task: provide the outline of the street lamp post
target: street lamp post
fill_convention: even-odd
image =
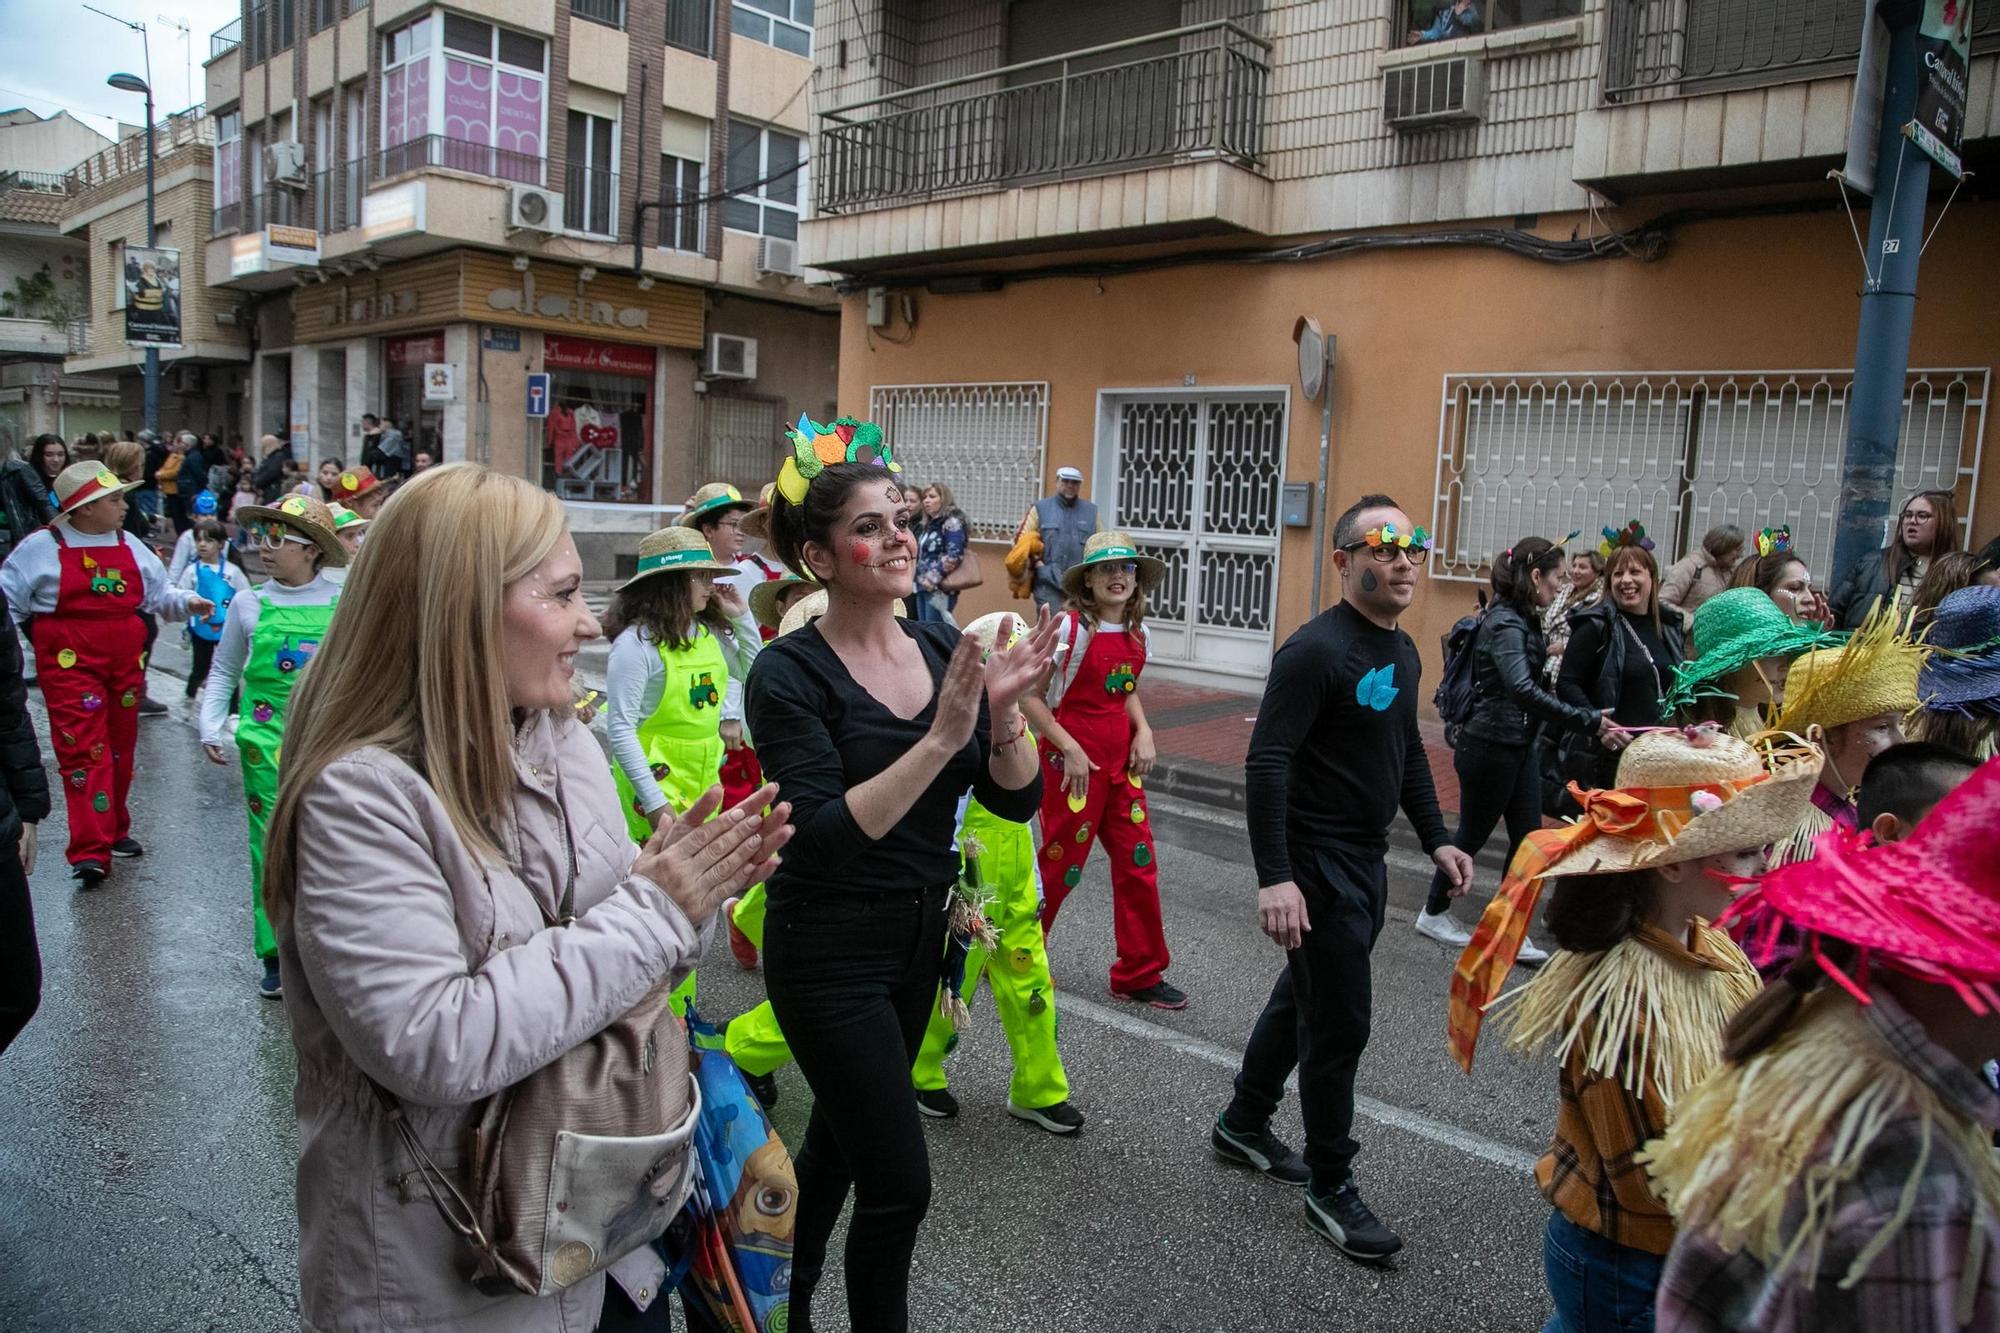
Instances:
[[[145,101],[146,245],[149,250],[156,246],[156,201],[155,190],[156,146],[154,136],[154,101],[150,81],[131,74],[117,72],[107,80],[109,86],[118,90],[143,94]],[[145,348],[144,373],[144,420],[147,431],[158,434],[160,364],[158,347],[150,345]],[[117,274],[117,281],[124,282],[123,272]],[[150,57],[148,52],[147,61],[150,73]]]

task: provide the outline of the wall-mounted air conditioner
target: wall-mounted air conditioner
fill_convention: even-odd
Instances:
[[[764,236],[759,238],[757,270],[762,275],[776,275],[796,278],[800,273],[797,241],[789,239]]]
[[[1476,122],[1483,116],[1485,93],[1484,67],[1480,57],[1469,55],[1393,67],[1383,71],[1383,103],[1386,124],[1398,130],[1415,130]]]
[[[304,145],[297,141],[281,141],[264,146],[264,176],[270,183],[302,189],[306,183],[306,157]]]
[[[563,212],[563,200],[560,194],[536,186],[516,185],[508,188],[508,226],[510,230],[527,230],[553,232],[561,230]]]
[[[757,341],[751,338],[721,333],[710,333],[708,340],[706,361],[703,374],[705,379],[753,380],[757,373]]]

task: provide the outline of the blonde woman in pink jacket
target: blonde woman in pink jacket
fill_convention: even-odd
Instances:
[[[372,1084],[394,1094],[430,1155],[454,1174],[479,1104],[592,1037],[661,982],[693,967],[723,899],[766,876],[790,829],[772,786],[706,824],[721,798],[717,790],[635,848],[599,748],[571,711],[575,652],[600,631],[581,594],[581,564],[557,500],[530,483],[462,463],[433,469],[408,484],[376,522],[326,637],[292,699],[281,784],[269,829],[264,892],[278,938],[297,1064],[301,1318],[305,1329],[344,1333],[384,1329],[510,1333],[664,1325],[663,1265],[650,1245],[548,1298],[473,1286],[475,1259],[420,1190],[398,1185],[412,1169]],[[567,928],[548,928],[569,883],[578,916]]]

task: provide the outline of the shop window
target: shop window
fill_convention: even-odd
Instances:
[[[790,239],[797,238],[806,171],[804,141],[796,136],[741,121],[731,121],[726,169],[727,188],[731,196],[723,202],[723,222],[728,229]]]
[[[704,206],[698,202],[702,197],[703,164],[692,159],[663,154],[661,160],[662,198],[660,244],[663,248],[698,253],[703,252],[702,233]]]
[[[1582,13],[1583,0],[1406,0],[1398,35],[1399,44],[1422,44],[1575,17]]]
[[[564,500],[650,504],[652,500],[652,450],[655,353],[651,348],[550,334],[544,340],[544,368],[551,376],[551,409],[545,425],[543,483]]]
[[[443,408],[424,403],[425,366],[446,361],[445,335],[439,331],[384,339],[386,416],[402,433],[413,451],[427,450],[434,459],[442,459]]]
[[[803,56],[811,55],[814,0],[740,0],[732,6],[732,29],[735,34]]]
[[[443,167],[540,185],[547,140],[546,43],[541,39],[456,14],[433,13],[382,36],[382,176],[429,166]]]

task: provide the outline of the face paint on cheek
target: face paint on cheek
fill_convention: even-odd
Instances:
[[[871,550],[867,543],[857,540],[850,544],[849,556],[851,563],[860,566],[865,566],[870,562]]]
[[[1379,582],[1373,570],[1369,568],[1364,568],[1361,573],[1360,580],[1360,587],[1364,592],[1373,593],[1379,589]]]

